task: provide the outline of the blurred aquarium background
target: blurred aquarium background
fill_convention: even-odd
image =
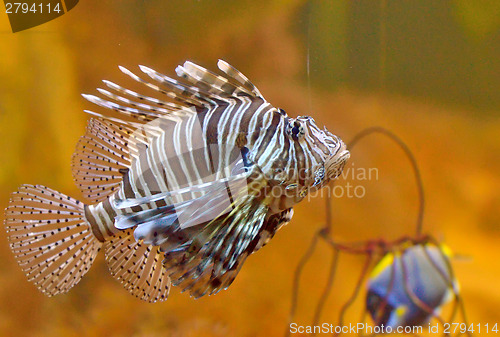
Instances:
[[[426,192],[424,231],[446,242],[460,258],[453,260],[470,323],[491,324],[500,322],[500,214],[500,2],[496,0],[402,1],[293,0],[289,1],[104,1],[86,0],[55,21],[18,33],[11,33],[6,13],[0,15],[0,207],[5,209],[10,195],[22,183],[41,184],[82,199],[71,177],[70,158],[89,117],[82,110],[92,108],[79,94],[95,93],[104,78],[123,84],[132,82],[117,69],[119,64],[135,71],[139,63],[173,76],[175,66],[188,59],[213,70],[219,57],[227,61],[247,75],[271,103],[286,110],[290,116],[309,114],[347,142],[364,127],[383,126],[398,134],[413,151],[421,168]],[[249,259],[231,287],[217,295],[194,300],[173,288],[167,302],[149,305],[131,296],[109,275],[102,254],[89,272],[71,292],[48,299],[28,282],[12,256],[4,232],[0,236],[0,336],[282,336],[287,326],[294,270],[313,234],[325,221],[323,199],[317,198],[297,205],[293,222],[279,232],[270,244]],[[417,194],[411,167],[400,149],[383,137],[371,136],[355,147],[346,168],[377,167],[378,179],[354,182],[366,190],[364,198],[333,198],[334,236],[345,241],[384,237],[388,240],[413,232],[417,209]],[[331,254],[323,242],[317,249],[302,278],[296,323],[309,324],[325,282]],[[336,323],[339,307],[346,301],[364,261],[342,255],[337,278],[322,316],[322,322]],[[349,312],[348,319],[354,322],[360,317],[364,301],[360,298]]]

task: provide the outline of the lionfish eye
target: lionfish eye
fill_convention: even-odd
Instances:
[[[299,121],[296,120],[289,123],[288,130],[289,134],[293,140],[297,141],[305,134],[304,129],[302,125]]]

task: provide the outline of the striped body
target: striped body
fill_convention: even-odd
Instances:
[[[154,137],[150,147],[143,151],[139,151],[138,156],[133,160],[129,171],[117,192],[109,198],[97,204],[88,206],[89,220],[99,232],[97,236],[105,237],[117,233],[113,220],[118,214],[131,213],[130,209],[122,210],[114,206],[114,200],[151,196],[161,191],[172,190],[194,186],[211,180],[223,178],[231,161],[231,150],[244,146],[249,149],[248,160],[256,163],[264,173],[275,189],[276,194],[270,205],[270,215],[287,210],[305,197],[304,191],[308,192],[313,188],[320,188],[325,182],[317,184],[318,171],[323,171],[331,148],[340,147],[338,142],[325,142],[325,133],[313,125],[310,134],[304,142],[297,142],[287,136],[287,126],[291,123],[291,119],[262,99],[253,102],[245,97],[241,97],[228,104],[223,104],[212,107],[204,112],[194,113],[174,126],[172,132],[167,132],[160,137]],[[198,152],[203,158],[192,156],[194,139],[200,134],[203,143]],[[182,198],[167,200],[169,205],[196,197],[194,192]],[[215,167],[211,167],[210,158],[214,156],[213,148],[227,151],[216,151]]]
[[[294,206],[310,192],[322,187],[340,174],[349,154],[341,140],[326,130],[320,130],[311,117],[289,118],[285,112],[268,103],[246,77],[225,62],[219,60],[219,67],[228,77],[223,77],[189,62],[177,68],[176,72],[186,82],[180,82],[142,66],[141,70],[154,81],[149,82],[123,68],[125,74],[171,100],[140,94],[108,81],[103,81],[112,91],[97,89],[108,100],[90,95],[83,95],[86,99],[107,110],[108,114],[86,111],[94,116],[78,145],[73,158],[73,169],[76,181],[91,204],[77,207],[91,230],[98,245],[102,244],[111,273],[133,294],[149,301],[166,300],[170,280],[196,297],[214,293],[229,286],[248,255],[262,247],[280,227],[290,221]],[[25,222],[17,220],[14,215],[25,212],[25,205],[13,203],[6,211],[13,216],[6,223],[9,230],[17,231]],[[11,236],[21,249],[29,244],[29,231],[24,227],[22,235]],[[36,278],[35,282],[44,292],[43,282]],[[64,285],[57,285],[59,293],[67,290]]]

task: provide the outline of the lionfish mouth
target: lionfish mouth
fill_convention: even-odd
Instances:
[[[328,177],[331,179],[335,179],[341,174],[344,167],[347,161],[350,157],[350,153],[347,149],[345,143],[341,142],[340,148],[334,155],[330,157],[326,164],[326,169],[328,173]]]

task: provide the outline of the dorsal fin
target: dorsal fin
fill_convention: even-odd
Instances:
[[[123,126],[119,126],[107,121],[92,118],[88,124],[86,134],[80,138],[72,159],[72,167],[74,179],[86,198],[94,202],[98,202],[102,201],[112,194],[121,183],[123,174],[119,170],[130,167],[130,155],[128,151],[128,143],[130,139],[131,130]]]
[[[220,75],[188,61],[176,68],[176,73],[182,80],[176,80],[145,66],[138,66],[143,74],[147,75],[150,79],[144,79],[124,67],[118,67],[121,71],[135,81],[141,83],[155,92],[166,96],[169,100],[160,99],[136,92],[109,81],[103,82],[111,91],[104,89],[96,89],[104,98],[93,95],[81,95],[86,99],[98,106],[118,113],[136,121],[117,121],[135,127],[141,124],[146,124],[158,118],[163,119],[170,119],[176,116],[181,116],[223,104],[235,99],[242,95],[257,98],[263,98],[258,89],[240,72],[225,61],[219,60],[218,64],[219,68],[224,74]],[[98,112],[86,111],[90,114],[116,122],[115,118],[107,116]]]
[[[122,283],[125,289],[135,296],[145,301],[152,302],[163,301],[167,299],[170,287],[170,280],[162,264],[163,254],[159,251],[159,247],[139,243],[133,238],[132,230],[128,230],[106,241],[104,248],[106,260],[110,271],[113,277],[117,280]]]
[[[123,179],[119,169],[128,168],[144,146],[149,146],[152,139],[162,136],[165,132],[165,125],[171,123],[175,124],[199,112],[214,109],[222,104],[226,105],[233,100],[241,101],[241,96],[263,99],[259,91],[243,74],[221,59],[217,64],[224,74],[219,75],[189,61],[176,68],[176,73],[182,79],[178,81],[144,66],[139,66],[140,70],[150,78],[145,80],[123,67],[119,67],[122,72],[136,81],[161,94],[166,95],[170,101],[153,97],[130,90],[109,81],[103,83],[111,90],[97,89],[103,98],[92,95],[83,95],[84,98],[102,108],[112,111],[115,116],[109,116],[105,113],[84,110],[95,117],[89,123],[86,135],[81,138],[73,158],[73,170],[75,179],[85,196],[92,201],[98,202],[103,200],[113,192]]]
[[[198,88],[201,88],[210,94],[219,97],[228,97],[235,96],[240,93],[243,92],[248,95],[253,94],[244,88],[236,86],[226,78],[204,68],[189,61],[186,61],[182,66],[178,66],[175,70],[178,76],[189,82],[194,86]]]
[[[254,84],[244,75],[238,70],[225,61],[220,59],[217,64],[220,70],[222,71],[237,83],[238,83],[238,89],[245,92],[245,89],[251,92],[255,97],[259,97],[264,98],[260,92]]]

